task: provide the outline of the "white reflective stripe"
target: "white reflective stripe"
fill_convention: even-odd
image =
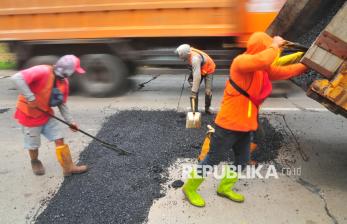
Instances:
[[[264,107],[266,108],[260,108],[261,111],[300,111],[300,109],[298,108],[268,108]]]

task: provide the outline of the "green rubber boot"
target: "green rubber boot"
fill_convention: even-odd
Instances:
[[[241,194],[239,194],[232,190],[232,188],[237,181],[238,181],[237,174],[228,168],[225,175],[221,181],[219,185],[217,190],[217,194],[220,196],[225,197],[233,201],[238,202],[244,202],[245,199],[243,195]]]
[[[204,180],[205,179],[198,175],[197,176],[196,171],[192,171],[191,176],[191,178],[187,179],[187,180],[182,189],[183,193],[184,193],[188,201],[193,205],[199,207],[203,207],[205,206],[205,202],[201,195],[198,194],[197,191],[198,188]]]

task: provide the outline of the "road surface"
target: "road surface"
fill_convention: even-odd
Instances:
[[[347,167],[347,144],[346,139],[347,123],[345,118],[332,114],[319,104],[306,97],[303,91],[288,81],[274,83],[273,95],[262,105],[261,114],[272,118],[273,125],[282,125],[289,134],[278,159],[283,161],[290,157],[290,168],[301,170],[301,175],[280,175],[279,179],[260,180],[242,180],[236,188],[246,195],[246,203],[238,204],[219,197],[214,193],[218,182],[211,177],[202,186],[200,191],[208,205],[202,209],[193,207],[185,201],[181,191],[171,188],[166,189],[166,196],[155,201],[148,212],[148,223],[305,223],[309,224],[320,223],[347,223],[347,180],[345,171]],[[0,223],[32,223],[48,204],[59,188],[63,180],[60,167],[56,161],[53,146],[43,139],[40,155],[46,169],[46,175],[37,177],[33,175],[27,153],[22,148],[22,134],[20,128],[12,118],[17,92],[9,79],[0,79],[0,133],[1,153],[0,182]],[[95,135],[100,129],[105,118],[119,111],[132,109],[149,110],[171,110],[186,111],[189,106],[189,90],[186,83],[181,99],[180,93],[184,78],[182,74],[171,74],[162,75],[139,90],[137,85],[151,78],[150,74],[140,74],[131,78],[131,87],[125,95],[106,98],[90,98],[82,96],[71,96],[68,104],[80,127]],[[77,160],[79,153],[90,143],[90,139],[80,134],[72,134],[66,127],[67,141],[72,149],[73,158]],[[218,111],[226,78],[222,75],[214,78],[213,110]],[[163,185],[167,186],[173,180],[181,178],[181,164],[186,162],[185,158],[181,158],[169,168],[169,182]],[[0,76],[14,73],[14,71],[1,71]],[[203,108],[203,94],[200,98],[200,107]],[[303,161],[303,155],[309,157],[308,161]]]

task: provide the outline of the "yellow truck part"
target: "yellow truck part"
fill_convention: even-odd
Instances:
[[[307,95],[321,103],[330,110],[336,114],[340,114],[347,117],[347,64],[345,63],[341,68],[339,72],[332,80],[324,79],[320,80],[316,80],[312,83],[311,87],[307,93]]]

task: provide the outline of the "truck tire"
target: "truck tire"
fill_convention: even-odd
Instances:
[[[54,65],[60,57],[53,55],[45,55],[43,56],[35,56],[31,58],[25,63],[24,68],[27,68],[38,65],[44,65],[42,64],[49,65]]]
[[[115,56],[107,54],[89,54],[81,57],[81,63],[82,67],[86,70],[86,74],[82,75],[80,78],[80,84],[83,90],[87,95],[95,97],[106,97],[118,93],[123,89],[126,79],[128,72],[126,66],[121,59]]]

